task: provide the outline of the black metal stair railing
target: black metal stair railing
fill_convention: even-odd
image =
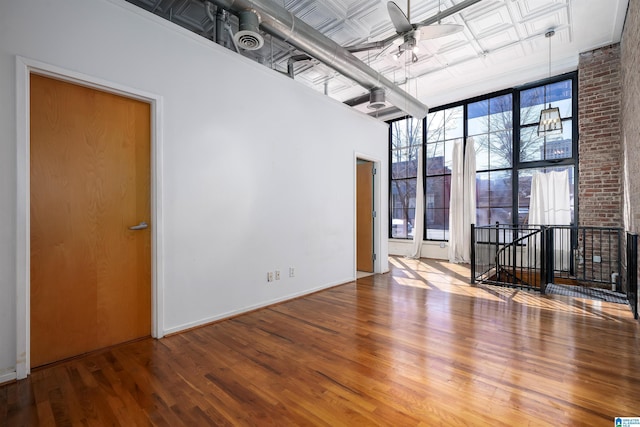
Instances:
[[[627,299],[629,303],[635,319],[638,319],[638,239],[638,235],[634,233],[626,233],[626,289]]]
[[[544,281],[542,280],[544,272],[544,250],[540,250],[545,243],[542,226],[514,226],[496,223],[495,226],[472,226],[472,267],[472,283],[479,282],[536,289],[544,292]]]
[[[638,319],[638,235],[626,232],[626,252],[622,251],[622,229],[613,227],[508,225],[496,223],[495,225],[471,226],[471,283],[482,283],[536,290],[544,294],[549,284],[579,289],[581,294],[594,296],[605,294],[626,297],[634,316]],[[626,265],[622,265],[623,254]]]

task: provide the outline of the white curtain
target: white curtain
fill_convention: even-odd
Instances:
[[[413,232],[413,244],[411,252],[407,257],[417,259],[421,257],[421,252],[424,229],[424,199],[423,176],[423,154],[422,143],[418,149],[416,188],[415,213]]]
[[[568,225],[571,221],[570,198],[568,174],[568,170],[545,173],[535,173],[532,178],[531,191],[531,196],[529,210],[529,224],[536,225]]]
[[[475,152],[473,139],[469,138],[463,150],[463,142],[459,140],[454,142],[453,150],[449,214],[449,261],[453,263],[469,263],[471,246],[471,224],[475,223],[476,211],[476,176]]]
[[[535,173],[532,178],[529,212],[529,225],[569,225],[571,221],[570,198],[568,170],[545,173]],[[568,270],[570,266],[570,229],[555,229],[554,234],[554,258],[556,270]]]

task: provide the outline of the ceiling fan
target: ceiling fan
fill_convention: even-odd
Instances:
[[[432,39],[446,36],[454,34],[463,30],[463,26],[456,24],[443,24],[439,22],[431,25],[413,24],[410,21],[410,0],[407,0],[407,16],[394,1],[388,1],[387,5],[388,13],[397,33],[403,35],[403,40],[398,47],[398,52],[393,54],[393,58],[397,60],[406,52],[411,52],[411,59],[413,63],[418,61],[417,53],[419,49],[418,45],[418,41]],[[438,6],[438,12],[440,15],[440,0]]]

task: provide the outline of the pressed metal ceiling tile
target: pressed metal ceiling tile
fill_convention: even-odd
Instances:
[[[520,0],[513,3],[516,7],[520,19],[525,20],[534,19],[548,14],[561,9],[567,9],[569,5],[568,0]]]
[[[425,103],[434,106],[432,98],[439,102],[452,102],[458,100],[448,98],[454,92],[458,98],[464,85],[469,85],[469,93],[475,93],[471,86],[481,81],[484,89],[489,87],[486,81],[494,79],[492,91],[522,83],[523,70],[533,70],[527,79],[533,80],[546,77],[547,72],[535,71],[548,69],[548,41],[543,34],[550,28],[556,29],[557,35],[552,40],[552,60],[559,63],[568,63],[580,53],[608,43],[620,41],[622,23],[628,0],[482,0],[477,3],[443,20],[443,22],[463,24],[465,31],[449,37],[421,42],[417,63],[407,66],[401,61],[392,61],[391,54],[397,52],[397,45],[384,50],[377,49],[355,55],[392,81],[403,82],[407,73],[419,77],[419,87]],[[387,11],[387,0],[270,0],[284,7],[305,22],[343,46],[384,39],[395,33]],[[203,0],[127,0],[127,1],[208,38],[212,37],[213,24],[206,18]],[[328,78],[330,95],[343,100],[350,96],[367,92],[346,77],[337,75],[331,68],[316,62],[296,65],[296,80],[322,91]],[[264,58],[268,66],[285,72],[288,57],[299,52],[286,43],[265,36],[265,46],[251,55]],[[433,16],[440,10],[445,10],[465,0],[411,0],[411,21],[415,23]],[[406,12],[407,0],[395,0],[399,7]],[[237,19],[232,17],[233,25],[237,25]]]
[[[503,30],[478,39],[478,44],[482,47],[483,51],[491,51],[498,48],[518,42],[520,38],[517,31],[515,27],[511,26]]]
[[[561,8],[545,15],[539,15],[534,18],[530,19],[524,23],[524,28],[526,28],[527,34],[531,36],[533,35],[546,33],[549,28],[554,28],[565,27],[570,25],[568,10],[565,8]]]
[[[503,32],[508,29],[513,27],[513,22],[507,6],[491,9],[491,11],[466,20],[467,25],[472,34],[477,38],[481,39],[496,33]]]

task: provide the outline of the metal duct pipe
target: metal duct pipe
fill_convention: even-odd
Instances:
[[[228,18],[228,13],[226,10],[217,7],[216,10],[213,9],[214,5],[210,1],[205,1],[204,4],[205,12],[208,18],[214,25],[214,41],[219,44],[227,48],[230,48],[224,26]],[[216,16],[214,18],[214,12],[216,12]]]
[[[259,16],[261,28],[266,32],[279,38],[324,63],[338,72],[353,80],[369,91],[375,88],[380,88],[385,90],[387,101],[414,117],[420,119],[425,117],[428,110],[427,106],[398,87],[392,82],[365,64],[347,50],[296,17],[289,11],[269,0],[211,0],[215,5],[236,13],[247,10],[251,10]]]
[[[376,110],[380,109],[386,106],[385,99],[385,91],[380,88],[375,88],[370,91],[370,98],[368,108]]]
[[[247,10],[239,13],[239,29],[234,36],[235,43],[246,50],[258,50],[263,46],[264,40],[259,31],[259,17],[252,11]]]
[[[216,15],[216,42],[226,48],[231,50],[231,45],[228,34],[225,28],[225,26],[228,20],[228,12],[221,8],[219,8]]]

